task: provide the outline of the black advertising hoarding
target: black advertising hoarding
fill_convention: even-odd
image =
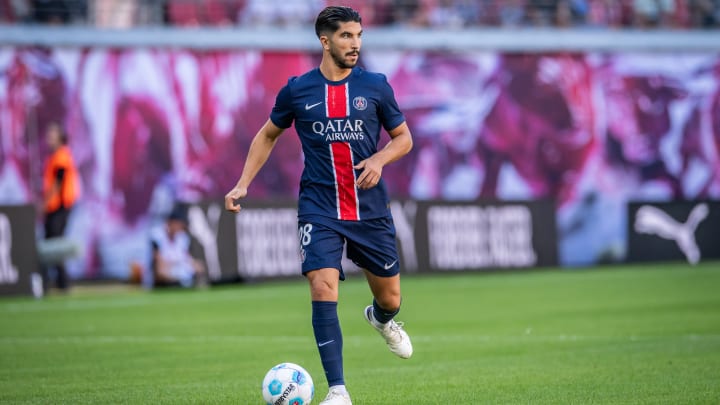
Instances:
[[[193,204],[189,206],[188,213],[189,231],[193,239],[191,249],[193,256],[201,260],[207,270],[209,282],[214,283],[240,281],[240,276],[236,270],[237,266],[236,252],[236,233],[234,223],[235,214],[225,211],[224,203],[212,201],[199,204]]]
[[[558,265],[557,240],[554,203],[550,201],[534,201],[532,202],[474,202],[470,203],[430,202],[419,202],[417,213],[419,220],[415,231],[420,267],[429,271],[456,271],[494,269],[525,268]]]
[[[691,264],[695,264],[704,259],[720,259],[720,201],[678,201],[676,202],[633,202],[628,205],[628,250],[627,261],[632,262],[665,261],[686,261]]]
[[[21,206],[0,206],[0,295],[33,295],[33,277],[36,282],[36,295],[42,294],[42,288],[38,272],[39,268],[37,253],[35,230],[35,211],[33,206],[29,205]]]
[[[246,204],[240,213],[235,218],[237,241],[236,249],[237,255],[237,270],[243,279],[261,279],[275,277],[284,277],[299,276],[301,272],[297,222],[297,206],[292,204],[272,203],[270,204]]]
[[[297,231],[297,205],[291,202],[271,202],[241,201],[241,213],[236,214],[226,211],[220,202],[208,202],[190,205],[189,214],[190,232],[194,240],[194,254],[203,260],[211,282],[216,283],[238,281],[248,281],[280,277],[300,276],[299,249]]]

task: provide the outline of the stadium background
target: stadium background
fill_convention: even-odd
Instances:
[[[413,131],[416,146],[408,157],[386,168],[406,271],[526,268],[557,264],[568,268],[633,260],[691,260],[675,243],[656,236],[642,238],[633,228],[634,202],[660,204],[679,223],[685,222],[693,208],[703,202],[711,211],[697,229],[702,258],[720,257],[717,211],[720,192],[720,40],[717,28],[718,9],[700,9],[694,1],[666,2],[673,6],[653,15],[641,2],[587,1],[527,1],[357,2],[368,26],[361,63],[365,68],[386,74]],[[147,232],[179,200],[194,204],[190,230],[203,243],[199,252],[217,273],[213,280],[262,278],[295,274],[297,268],[293,209],[302,163],[298,140],[290,129],[251,188],[247,211],[233,219],[220,211],[221,198],[237,179],[250,141],[272,107],[276,91],[291,77],[318,65],[319,56],[310,23],[323,1],[258,2],[210,1],[135,2],[98,0],[89,2],[4,2],[0,52],[0,205],[34,205],[38,201],[42,160],[47,154],[41,137],[51,121],[63,122],[71,135],[71,147],[80,169],[84,194],[71,219],[67,236],[83,247],[69,267],[72,278],[128,280],[133,264],[145,264],[148,254]],[[628,247],[649,242],[636,256]],[[27,244],[15,243],[13,249],[30,249]]]

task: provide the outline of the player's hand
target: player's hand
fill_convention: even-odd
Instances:
[[[357,187],[361,189],[369,189],[377,185],[381,178],[383,166],[377,159],[371,157],[360,162],[354,166],[354,169],[362,171],[356,182]]]
[[[241,205],[236,201],[243,198],[247,195],[247,189],[242,187],[236,187],[226,194],[225,199],[225,209],[231,212],[238,213],[241,209]]]

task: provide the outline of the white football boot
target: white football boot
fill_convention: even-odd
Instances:
[[[364,314],[366,319],[384,338],[391,352],[404,359],[410,358],[413,352],[412,344],[408,335],[402,328],[402,322],[396,322],[392,320],[385,324],[380,323],[374,318],[373,311],[373,307],[372,305],[365,308]]]
[[[344,389],[336,389],[335,387],[331,387],[326,397],[319,405],[352,405],[352,403],[348,392]]]

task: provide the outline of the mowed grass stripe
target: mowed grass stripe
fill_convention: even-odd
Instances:
[[[549,270],[510,273],[407,276],[403,278],[404,301],[400,318],[415,341],[415,356],[406,362],[390,355],[380,337],[362,319],[362,310],[371,298],[364,280],[354,277],[341,284],[340,316],[345,337],[346,379],[356,404],[457,404],[461,403],[534,404],[720,404],[720,265],[708,262],[693,268],[682,264],[610,267],[569,271]],[[54,403],[262,404],[259,383],[269,366],[287,360],[302,364],[315,378],[318,403],[327,392],[310,325],[310,305],[304,280],[260,284],[216,287],[206,291],[171,290],[149,293],[132,289],[78,289],[68,296],[52,296],[42,300],[15,298],[0,300],[0,404]]]
[[[0,338],[0,344],[15,345],[60,344],[68,345],[101,344],[111,345],[116,344],[147,344],[170,343],[182,344],[193,343],[215,342],[222,343],[270,342],[282,344],[297,344],[312,341],[312,336],[281,336],[249,335],[227,336],[217,335],[215,336],[48,336],[18,337],[6,336]],[[568,335],[546,336],[528,334],[520,336],[513,336],[445,335],[447,336],[413,334],[412,339],[413,343],[443,343],[494,342],[499,343],[566,342],[589,341],[599,342],[612,341],[646,342],[676,340],[681,342],[714,341],[720,341],[720,335],[685,335],[669,337],[665,336],[590,336]],[[376,340],[375,336],[344,336],[344,343],[357,345]]]

